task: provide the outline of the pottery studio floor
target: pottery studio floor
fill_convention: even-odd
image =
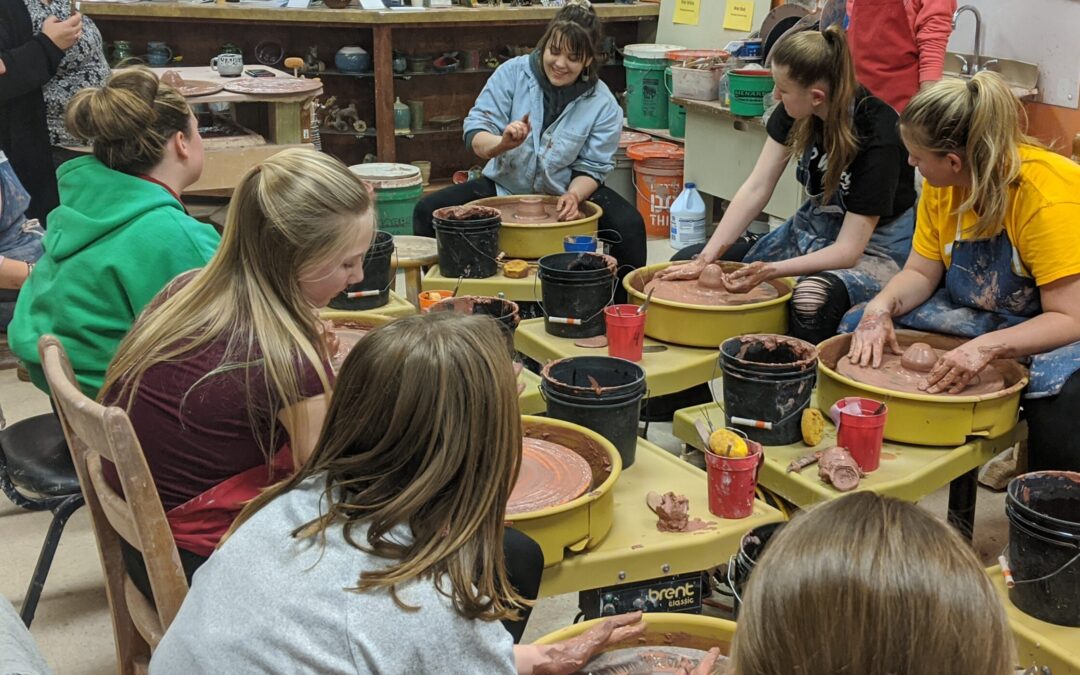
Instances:
[[[87,510],[83,508],[73,515],[64,532],[31,629],[37,644],[54,670],[59,674],[102,675],[115,673],[113,636],[100,565]],[[0,496],[0,593],[19,608],[50,520],[50,514],[25,512]],[[1007,539],[1007,523],[1004,513],[1004,495],[980,488],[976,515],[975,546],[985,564],[992,564]],[[0,370],[0,407],[9,423],[51,410],[48,399],[31,384],[17,381],[14,369]],[[570,623],[577,612],[577,595],[565,595],[540,600],[533,614],[524,639],[529,641]],[[654,424],[649,427],[649,439],[672,452],[680,452],[680,442],[670,434],[671,424]],[[925,499],[922,504],[935,515],[945,518],[948,491],[944,489]],[[665,260],[672,254],[666,239],[650,242],[649,263]]]

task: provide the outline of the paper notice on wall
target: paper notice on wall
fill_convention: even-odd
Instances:
[[[755,0],[726,0],[726,6],[723,24],[724,29],[750,32],[752,29],[752,23],[754,14]]]
[[[699,24],[700,10],[700,0],[675,0],[675,5],[673,19],[673,24],[678,24],[695,26]]]

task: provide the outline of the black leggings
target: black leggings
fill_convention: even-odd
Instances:
[[[507,527],[504,532],[503,548],[509,581],[521,596],[528,600],[537,600],[544,565],[542,550],[536,542],[520,531]],[[135,586],[149,599],[152,595],[147,570],[141,553],[121,538],[122,551],[125,564]],[[195,572],[208,558],[178,547],[180,560],[189,585]],[[523,635],[532,607],[521,609],[518,621],[503,620],[503,625],[513,637],[514,643],[518,643]]]
[[[645,266],[647,258],[645,223],[637,209],[612,189],[601,185],[589,199],[603,210],[598,226],[600,238],[611,242],[610,252],[620,265],[619,282],[630,270]],[[457,185],[451,186],[422,198],[415,208],[413,218],[413,234],[429,237],[435,237],[431,214],[439,208],[461,205],[479,199],[497,196],[496,184],[485,176]],[[620,284],[616,296],[616,302],[624,302],[625,294]]]
[[[1080,471],[1080,375],[1079,371],[1068,378],[1058,394],[1050,397],[1022,400],[1023,414],[1029,425],[1029,471],[1053,470]]]
[[[843,316],[852,307],[846,288],[837,276],[829,272],[822,272],[801,278],[796,285],[789,306],[789,334],[794,337],[815,344],[835,335]],[[752,235],[739,238],[719,259],[727,261],[741,261],[756,242],[757,237]],[[705,243],[681,249],[672,257],[673,261],[689,260],[703,250]]]

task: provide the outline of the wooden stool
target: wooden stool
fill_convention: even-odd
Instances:
[[[421,281],[422,267],[435,264],[438,260],[436,242],[434,238],[409,235],[394,235],[396,266],[404,270],[407,300],[419,308],[418,297]]]

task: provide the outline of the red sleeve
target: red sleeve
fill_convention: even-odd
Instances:
[[[912,0],[912,7],[914,11],[913,22],[913,32],[916,46],[919,52],[919,82],[934,81],[942,79],[945,53],[952,30],[952,18],[957,6],[956,0]]]

